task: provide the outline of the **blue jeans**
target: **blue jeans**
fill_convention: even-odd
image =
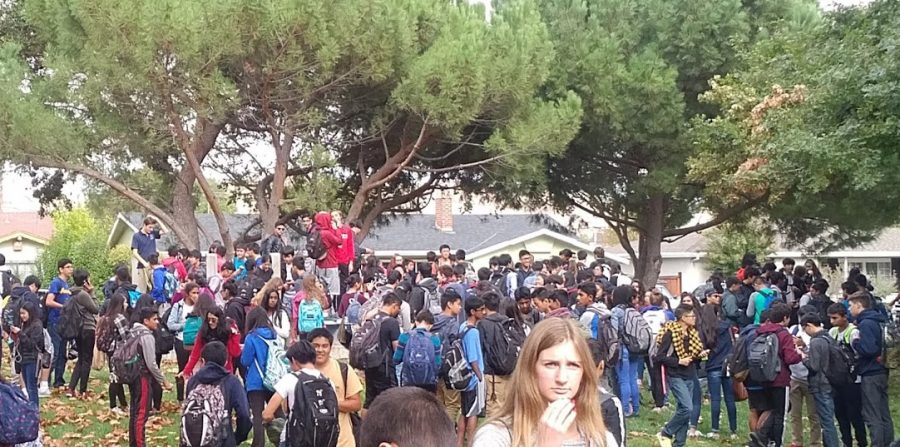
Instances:
[[[39,408],[38,383],[38,362],[33,362],[20,364],[21,373],[24,380],[29,399],[35,406]]]
[[[620,361],[617,367],[620,391],[620,396],[623,406],[623,410],[626,415],[636,415],[639,413],[640,399],[639,389],[637,385],[637,373],[639,366],[643,361],[643,357],[638,356],[629,358],[627,349],[623,347]]]
[[[691,379],[686,379],[669,376],[668,381],[670,396],[677,401],[675,413],[663,429],[663,434],[674,438],[674,447],[683,447],[685,444],[690,423],[690,419],[693,409],[693,397],[695,382]]]
[[[737,428],[735,399],[731,377],[723,376],[723,369],[707,370],[707,379],[711,402],[711,430],[719,433],[720,421],[721,403],[723,394],[728,415],[729,427],[732,433],[736,432]]]
[[[835,427],[835,421],[834,417],[835,413],[834,402],[830,392],[811,391],[815,404],[815,409],[819,418],[822,432],[823,443],[824,447],[839,447],[839,443],[837,431]]]
[[[62,340],[57,331],[57,323],[50,323],[48,326],[48,332],[53,346],[54,352],[51,368],[52,369],[53,385],[55,387],[63,386],[65,383],[64,374],[66,366],[68,353],[67,343]]]

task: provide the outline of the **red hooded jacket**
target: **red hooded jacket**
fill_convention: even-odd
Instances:
[[[326,212],[318,212],[314,218],[315,223],[321,235],[321,239],[327,251],[327,255],[324,259],[317,261],[317,268],[337,268],[341,254],[341,246],[342,240],[338,230],[332,229],[332,216]]]
[[[802,360],[800,355],[796,348],[792,337],[789,331],[779,324],[767,322],[759,326],[756,332],[758,336],[775,332],[778,339],[780,351],[779,356],[782,361],[782,366],[780,371],[773,382],[766,386],[773,387],[787,387],[790,385],[791,373],[789,366],[798,363]]]
[[[355,247],[354,234],[349,225],[345,224],[336,230],[342,240],[341,250],[338,259],[338,264],[349,264],[355,257]]]

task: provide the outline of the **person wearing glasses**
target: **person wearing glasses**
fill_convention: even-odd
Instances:
[[[284,234],[287,226],[283,223],[278,223],[275,227],[273,234],[269,235],[260,245],[260,253],[261,257],[274,253],[280,254],[286,245],[284,241]]]

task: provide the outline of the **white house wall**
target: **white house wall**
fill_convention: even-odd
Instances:
[[[7,265],[23,280],[25,276],[37,273],[36,262],[39,255],[43,250],[44,246],[28,239],[23,238],[20,252],[14,249],[15,240],[8,240],[0,243],[0,252],[5,256]]]

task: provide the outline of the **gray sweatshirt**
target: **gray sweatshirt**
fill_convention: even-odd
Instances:
[[[132,336],[139,337],[142,351],[142,356],[146,364],[146,368],[157,383],[162,384],[166,381],[155,361],[156,357],[155,339],[152,333],[147,327],[140,323],[135,323],[132,328]]]
[[[807,356],[802,362],[809,371],[808,381],[810,392],[814,392],[831,393],[832,389],[825,373],[829,365],[829,344],[832,341],[829,336],[827,331],[823,330],[811,337],[808,343]]]

